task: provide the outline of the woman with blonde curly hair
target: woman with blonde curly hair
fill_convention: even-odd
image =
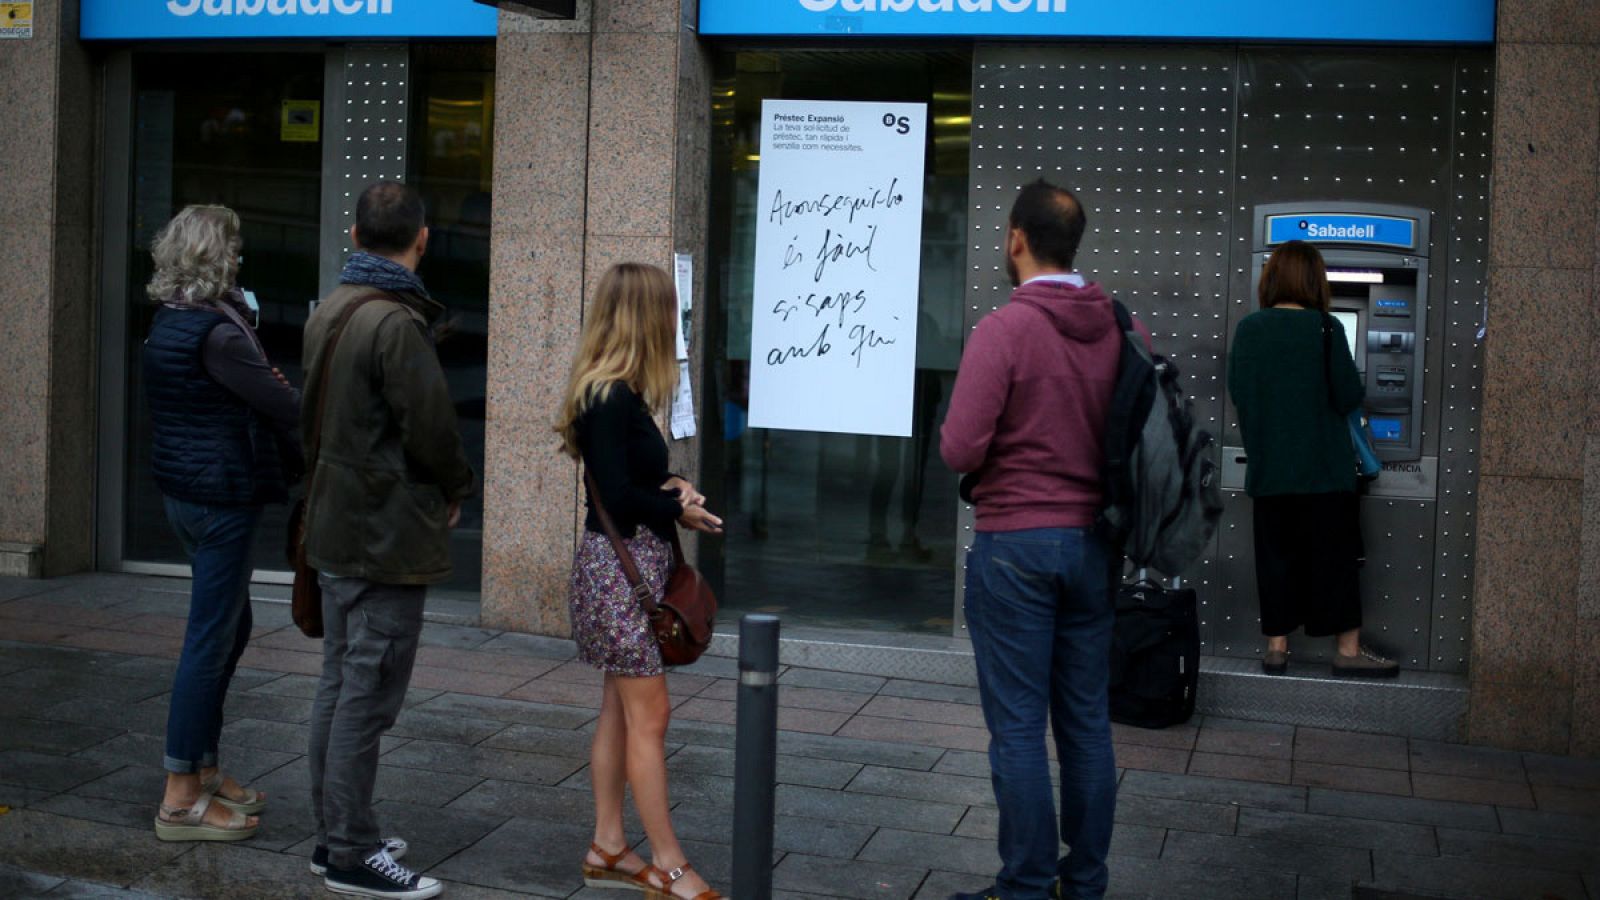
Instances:
[[[711,534],[720,533],[722,521],[704,508],[705,499],[687,481],[668,472],[668,449],[653,416],[669,404],[678,376],[674,350],[676,300],[670,276],[657,267],[631,263],[612,267],[601,279],[583,332],[557,426],[566,454],[583,461],[591,491],[585,529],[573,566],[570,605],[572,630],[580,659],[604,671],[604,696],[591,750],[591,781],[596,811],[594,838],[581,869],[588,886],[633,889],[655,900],[717,900],[721,898],[688,863],[670,821],[664,743],[671,709],[660,651],[595,507],[602,504],[634,559],[642,580],[660,598],[671,571],[673,530],[679,526]],[[629,848],[623,828],[624,787],[629,787],[650,843],[652,862],[648,865]]]
[[[219,768],[218,746],[224,698],[253,626],[248,591],[251,545],[263,504],[286,500],[287,471],[300,467],[297,433],[300,397],[271,365],[244,314],[246,306],[236,284],[242,244],[239,216],[221,206],[188,206],[160,232],[152,249],[156,271],[146,291],[160,307],[141,353],[153,432],[152,473],[163,495],[168,521],[178,536],[192,568],[191,606],[170,702],[164,763],[167,774],[165,795],[154,824],[158,838],[170,841],[232,841],[254,836],[267,798],[225,776]]]

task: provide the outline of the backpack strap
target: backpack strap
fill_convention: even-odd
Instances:
[[[1112,297],[1111,301],[1119,330],[1126,335],[1136,331],[1130,311],[1120,300]]]
[[[1325,386],[1327,394],[1329,406],[1337,412],[1338,406],[1336,400],[1331,369],[1331,359],[1333,351],[1333,317],[1327,311],[1321,311],[1322,349]]]

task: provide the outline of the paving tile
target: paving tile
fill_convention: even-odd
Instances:
[[[903,865],[908,861],[937,861],[942,869],[982,876],[993,876],[1002,866],[995,841],[992,836],[974,838],[928,834],[880,827],[858,856],[862,860]]]
[[[24,664],[28,668],[42,668],[63,669],[82,674],[92,674],[101,672],[132,657],[122,655],[22,642],[12,639],[0,640],[0,654],[10,662]]]
[[[374,800],[392,800],[418,805],[444,807],[484,780],[476,776],[411,769],[384,764],[381,758],[374,789]],[[253,781],[252,786],[268,792],[272,798],[309,803],[310,787],[309,766],[303,761],[299,761]]]
[[[736,742],[736,732],[733,726],[721,724],[680,719],[674,718],[669,724],[666,740],[671,743],[733,748]],[[786,747],[792,735],[779,731],[779,753],[793,752]],[[801,737],[817,739],[810,735],[801,735]],[[807,755],[797,753],[793,755]]]
[[[812,669],[790,667],[780,674],[778,681],[780,685],[797,687],[847,691],[870,694],[879,692],[895,682],[877,676]]]
[[[413,707],[402,711],[390,731],[394,736],[467,745],[477,744],[505,729],[507,724],[499,720],[456,715]]]
[[[780,754],[777,758],[777,782],[841,790],[864,769],[860,764],[791,756]],[[733,777],[735,773],[735,752],[730,749],[713,747],[687,746],[672,754],[668,761],[669,772],[695,772]]]
[[[35,697],[52,698],[60,702],[79,696],[113,700],[128,703],[137,702],[166,693],[170,685],[162,681],[116,677],[50,668],[33,668],[0,677],[0,693],[31,695]]]
[[[989,778],[991,774],[988,754],[970,751],[948,750],[941,757],[932,770],[936,773],[981,778]],[[1052,766],[1052,771],[1058,767]]]
[[[669,669],[669,676],[674,673],[702,676],[714,678],[735,678],[739,676],[738,662],[736,658],[705,655],[691,665]],[[782,676],[784,667],[780,667],[779,675]]]
[[[835,736],[779,731],[778,749],[781,754],[906,769],[930,770],[945,752],[942,748],[918,746],[904,743],[877,741]],[[678,733],[676,723],[669,737],[686,740],[690,743],[710,743],[703,740],[691,740],[688,732]],[[728,735],[730,739],[724,746],[732,747],[731,730]]]
[[[1357,880],[1369,880],[1372,870],[1371,855],[1369,850],[1260,837],[1228,837],[1179,831],[1170,831],[1161,858],[1207,866],[1251,869]],[[1241,829],[1245,819],[1241,813]]]
[[[1289,898],[1295,896],[1296,880],[1293,874],[1280,872],[1191,863],[1164,857],[1160,859],[1114,858],[1110,859],[1110,881],[1107,898],[1143,898],[1147,900],[1173,898],[1188,900],[1239,900],[1243,898]]]
[[[992,882],[994,877],[980,878],[964,873],[950,873],[936,870],[929,872],[915,896],[914,900],[947,900],[952,894],[973,892]]]
[[[869,766],[864,768],[846,788],[848,792],[873,794],[975,806],[991,806],[995,804],[993,782],[988,776],[980,778]]]
[[[69,793],[56,794],[29,806],[33,810],[73,818],[138,830],[150,829],[161,799],[161,787],[159,781],[138,796],[130,795],[117,799],[90,797]]]
[[[589,664],[574,659],[563,663],[550,670],[541,677],[549,680],[568,681],[598,686],[603,683],[603,676],[601,672]]]
[[[1409,767],[1410,748],[1406,738],[1304,727],[1298,727],[1294,733],[1293,760],[1314,763],[1347,764],[1359,759],[1361,767],[1407,771]]]
[[[837,732],[840,736],[978,751],[987,751],[990,737],[986,729],[954,725],[922,722],[862,715],[858,714],[843,725]]]
[[[1155,858],[1160,855],[1168,828],[1163,824],[1149,825],[1124,822],[1119,816],[1112,838],[1111,854],[1118,856]],[[953,834],[957,837],[978,839],[993,845],[998,837],[998,811],[992,808],[974,807],[970,808]],[[938,864],[951,868],[957,868],[940,858]],[[997,869],[987,869],[991,875]]]
[[[1583,815],[1600,816],[1600,790],[1594,790],[1546,785],[1534,785],[1533,789],[1538,808],[1547,811]],[[1514,804],[1501,804],[1507,806]]]
[[[56,640],[59,644],[86,649],[131,654],[143,654],[176,660],[184,645],[181,637],[160,636],[108,629],[87,630],[67,634]]]
[[[1530,753],[1522,755],[1529,781],[1536,785],[1589,789],[1600,789],[1600,760],[1588,758],[1557,756]]]
[[[779,785],[776,794],[776,810],[778,814],[869,825],[892,823],[898,828],[936,834],[951,834],[967,810],[961,805],[859,793],[839,792],[793,785]]]
[[[95,725],[76,724],[30,718],[0,717],[0,750],[29,750],[44,753],[68,755],[106,741],[122,733],[122,729]]]
[[[1584,888],[1579,875],[1521,867],[1502,866],[1458,858],[1440,858],[1376,851],[1374,855],[1375,873],[1372,883],[1379,888],[1409,890],[1467,900],[1471,898],[1529,898],[1535,900],[1584,897]]]
[[[187,896],[203,885],[220,896],[242,900],[323,900],[329,895],[320,880],[310,877],[305,868],[305,861],[297,857],[258,849],[253,841],[248,845],[196,845],[194,849],[152,872],[134,883],[133,887],[162,896]]]
[[[673,802],[690,802],[721,808],[731,809],[734,797],[734,778],[699,773],[681,772],[672,775],[669,780],[669,795]],[[587,795],[592,791],[589,770],[585,768],[562,782],[558,787]]]
[[[142,734],[165,735],[168,713],[165,707],[143,704],[128,704],[96,698],[75,698],[53,705],[48,705],[38,713],[38,718],[53,722],[78,724],[123,729]]]
[[[949,685],[899,679],[891,679],[876,692],[886,697],[900,697],[977,706],[981,705],[980,691],[975,687]]]
[[[0,599],[7,602],[25,597],[41,595],[59,589],[60,581],[7,576],[0,578]]]
[[[1208,716],[1199,729],[1194,747],[1202,752],[1285,759],[1292,757],[1294,726],[1218,718]]]
[[[1244,808],[1239,811],[1237,834],[1242,837],[1262,837],[1309,843],[1322,843],[1332,846],[1374,850],[1379,849],[1423,855],[1438,855],[1439,849],[1432,826],[1356,819],[1324,815]]]
[[[774,871],[773,884],[776,889],[802,891],[836,897],[859,898],[909,898],[925,878],[927,870],[899,865],[861,861],[846,861],[792,853],[785,856]]]
[[[559,666],[561,662],[535,657],[515,656],[466,650],[442,646],[424,646],[419,648],[416,660],[417,665],[462,671],[495,674],[511,677],[521,677],[524,681],[538,677]]]
[[[1527,785],[1513,782],[1435,774],[1414,773],[1411,778],[1414,795],[1421,798],[1524,808],[1534,808],[1534,796]]]
[[[478,646],[478,651],[497,653],[518,654],[559,661],[573,660],[576,652],[575,644],[569,640],[542,636],[508,632],[496,636]]]
[[[79,626],[62,623],[9,620],[5,623],[4,634],[12,641],[46,644],[53,643],[74,632]]]
[[[1196,721],[1159,729],[1137,727],[1118,723],[1112,723],[1113,740],[1119,745],[1133,745],[1188,750],[1193,750],[1197,742],[1200,726]]]
[[[518,674],[506,675],[484,672],[452,669],[419,664],[414,667],[410,684],[419,688],[490,697],[500,697],[530,680]]]
[[[12,621],[51,623],[75,626],[79,629],[103,627],[111,623],[130,618],[134,613],[104,608],[93,608],[54,603],[47,596],[35,599],[18,599],[0,604],[0,627],[9,631]]]
[[[408,866],[420,872],[429,869],[461,850],[470,846],[508,821],[509,817],[461,809],[451,809],[386,800],[374,807],[384,833],[404,835],[410,845],[405,861]]]
[[[1183,749],[1138,745],[1116,745],[1115,750],[1116,765],[1123,768],[1177,774],[1182,774],[1187,771],[1190,761],[1191,751]]]
[[[0,859],[28,871],[117,884],[129,884],[189,850],[189,845],[156,842],[149,831],[123,828],[22,809],[0,818]]]
[[[486,780],[457,796],[448,804],[446,808],[509,818],[532,819],[571,824],[593,823],[594,803],[591,793],[563,788],[502,781]],[[624,819],[626,830],[635,839],[643,839],[642,827],[631,804],[625,804]],[[724,815],[730,814],[727,806],[719,805],[701,805],[679,802],[677,806],[688,806],[692,808],[721,810]]]
[[[1301,786],[1273,785],[1228,779],[1129,770],[1120,782],[1119,795],[1132,794],[1172,799],[1231,804],[1261,808],[1301,812],[1306,810],[1307,788]]]
[[[781,852],[799,852],[839,859],[854,859],[877,829],[873,826],[793,816],[776,816],[773,847]],[[672,809],[672,820],[675,829],[682,839],[713,843],[730,841],[733,823],[731,809],[683,802]]]
[[[568,707],[501,698],[494,698],[452,693],[445,693],[419,704],[417,708],[448,714],[491,719],[507,722],[557,728],[574,729],[592,721],[596,714],[593,710],[584,710]]]
[[[1140,825],[1226,835],[1235,834],[1241,809],[1237,804],[1194,801],[1145,796],[1119,791],[1114,819],[1118,824]]]
[[[241,658],[241,664],[250,667],[270,671],[311,675],[319,675],[322,668],[322,656],[320,652],[300,652],[292,650],[252,645],[245,652]]]
[[[227,743],[245,747],[280,750],[304,753],[309,743],[309,724],[278,722],[245,718],[239,718],[227,722],[223,727],[222,740]]]
[[[74,755],[74,759],[91,760],[112,767],[130,765],[158,767],[163,759],[165,747],[164,736],[129,734],[122,735]],[[289,763],[304,753],[304,745],[289,747],[287,751],[237,745],[224,741],[219,747],[219,756],[222,768],[235,778],[250,781]]]
[[[690,674],[680,669],[668,670],[667,679],[669,696],[675,698],[685,698],[698,695],[717,682],[731,682],[731,679],[721,679],[705,675]]]
[[[779,699],[780,707],[823,711],[850,715],[860,711],[872,698],[871,694],[826,689],[784,686],[779,691]]]
[[[592,826],[518,818],[510,820],[474,844],[435,867],[429,874],[453,881],[512,891],[531,892],[550,897],[567,897],[582,887],[581,873],[573,858],[573,853],[545,852],[556,848],[571,847],[579,855],[592,838]],[[540,852],[530,852],[530,848],[541,848]]]
[[[582,767],[582,761],[561,757],[419,740],[415,740],[385,755],[382,763],[391,766],[540,784],[553,785],[567,778]]]
[[[691,697],[673,709],[673,717],[686,720],[709,722],[728,725],[736,725],[736,706],[734,702],[714,700],[698,697]]]
[[[246,718],[284,722],[295,724],[309,722],[313,703],[307,699],[252,692],[229,693],[224,706],[224,714],[227,719]],[[171,695],[158,699],[151,699],[150,703],[166,709]]]
[[[1500,823],[1494,808],[1484,805],[1363,793],[1329,789],[1315,788],[1310,791],[1308,812],[1317,814],[1427,825],[1438,825],[1492,832],[1500,830]]]
[[[15,890],[18,897],[40,896],[66,882],[64,878],[25,871],[4,863],[0,863],[0,882],[8,885],[10,890]]]
[[[1516,809],[1499,809],[1498,825],[1506,833],[1590,841],[1600,846],[1600,816]]]
[[[1296,761],[1293,765],[1292,783],[1299,785],[1405,796],[1412,794],[1409,772]]]
[[[1326,878],[1312,875],[1300,875],[1297,880],[1295,900],[1351,900],[1354,886],[1353,881]]]
[[[1438,831],[1438,855],[1467,858],[1486,863],[1581,872],[1596,869],[1596,846],[1589,841],[1567,840],[1546,836],[1499,834],[1440,827]],[[1405,852],[1399,847],[1385,848]]]
[[[0,806],[7,806],[13,810],[31,807],[53,797],[58,796],[58,792],[49,789],[28,787],[21,785],[13,785],[0,782]]]
[[[1195,752],[1189,762],[1188,774],[1281,784],[1290,784],[1292,769],[1291,761],[1286,759],[1200,752]]]
[[[713,679],[709,684],[692,696],[711,700],[730,701],[736,701],[738,689],[737,681],[733,679]],[[780,703],[784,694],[780,691]]]
[[[56,792],[69,790],[99,778],[121,767],[122,763],[108,763],[92,759],[83,759],[24,750],[0,750],[0,782],[39,790]]]
[[[290,674],[280,674],[275,679],[248,689],[252,693],[276,695],[310,700],[315,698],[318,688],[319,676],[292,673]]]
[[[529,725],[499,723],[502,729],[480,742],[483,747],[542,754],[586,761],[590,755],[593,735],[587,730],[558,729]]]
[[[880,695],[874,698],[861,711],[862,715],[914,721],[920,723],[956,725],[980,729],[986,728],[980,707],[935,700],[924,700]]]
[[[1455,776],[1524,783],[1528,780],[1521,753],[1493,748],[1411,739],[1410,744],[1410,763],[1413,773]]]
[[[422,648],[442,647],[461,650],[467,650],[481,647],[502,633],[480,628],[432,622],[427,622],[424,627],[419,641]]]

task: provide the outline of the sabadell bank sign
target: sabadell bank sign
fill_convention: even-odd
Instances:
[[[470,0],[82,0],[80,36],[87,40],[246,39],[291,38],[401,38],[420,37],[493,38],[497,31],[497,10]]]
[[[1221,40],[1359,41],[1459,44],[1492,43],[1494,36],[1495,0],[1303,0],[1287,3],[1280,0],[700,0],[702,35],[751,36],[860,36],[1134,38]]]

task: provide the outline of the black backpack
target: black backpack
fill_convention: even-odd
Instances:
[[[1179,385],[1177,368],[1162,356],[1152,354],[1134,326],[1131,314],[1121,302],[1112,300],[1123,343],[1115,386],[1108,412],[1104,441],[1104,501],[1098,525],[1104,539],[1138,568],[1152,568],[1172,577],[1180,574],[1203,554],[1216,530],[1223,509],[1213,436],[1196,425],[1188,400]]]
[[[1119,588],[1111,658],[1110,715],[1114,722],[1146,728],[1162,728],[1187,722],[1194,714],[1199,672],[1200,643],[1196,593],[1192,589],[1164,588],[1147,581]]]

